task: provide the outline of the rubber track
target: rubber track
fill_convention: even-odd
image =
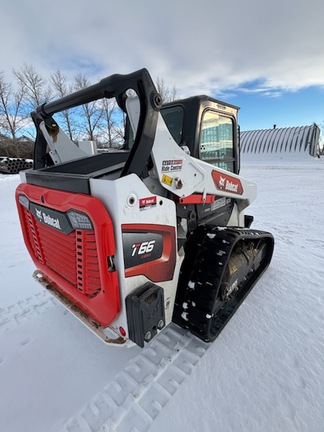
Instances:
[[[26,299],[17,301],[16,303],[8,307],[4,308],[0,308],[0,332],[5,332],[17,328],[27,320],[42,314],[46,311],[52,308],[56,305],[54,298],[50,294],[45,291],[41,291],[41,292],[29,297]]]
[[[128,362],[124,370],[116,375],[113,381],[106,385],[103,391],[98,394],[74,417],[69,419],[59,432],[143,432],[147,431],[155,419],[183,382],[191,373],[208,348],[209,345],[196,338],[187,331],[172,324],[166,328],[142,350],[140,354]]]
[[[173,320],[182,327],[190,330],[194,335],[207,342],[213,341],[223,329],[269,264],[273,250],[273,236],[269,233],[262,231],[239,228],[200,227],[188,246],[197,253],[190,256],[188,262],[184,263],[180,277]],[[226,266],[235,245],[240,240],[251,240],[255,238],[258,241],[264,238],[268,243],[269,250],[266,257],[264,267],[263,265],[250,276],[244,286],[238,290],[234,299],[224,305],[217,299]],[[218,306],[222,308],[214,318],[214,312]]]

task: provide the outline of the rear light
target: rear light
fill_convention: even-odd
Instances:
[[[123,337],[127,336],[126,335],[126,332],[124,328],[121,326],[119,328],[120,335]]]
[[[67,211],[67,215],[71,224],[74,229],[89,230],[93,230],[93,226],[91,221],[87,215],[83,213],[79,212],[73,210],[68,212]]]

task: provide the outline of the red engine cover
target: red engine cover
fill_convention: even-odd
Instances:
[[[26,246],[38,270],[42,272],[52,285],[60,292],[99,324],[106,327],[116,318],[120,309],[120,303],[117,271],[109,267],[109,257],[115,256],[115,242],[112,221],[106,209],[100,200],[92,196],[54,190],[27,184],[20,184],[16,191],[16,199],[21,225]],[[66,215],[71,210],[85,214],[91,222],[91,227],[86,229],[73,229]]]

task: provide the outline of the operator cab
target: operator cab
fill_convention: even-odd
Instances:
[[[164,104],[161,108],[160,112],[167,127],[175,142],[184,150],[189,152],[191,156],[232,173],[239,174],[240,166],[239,137],[239,128],[237,124],[237,115],[239,108],[204,95],[200,95]],[[216,197],[214,202],[210,204],[206,203],[202,205],[177,205],[177,214],[179,223],[177,232],[181,232],[181,221],[185,220],[189,223],[185,232],[192,232],[198,225],[205,224],[224,226],[228,223],[234,204],[234,198]],[[125,149],[131,150],[134,141],[132,129],[127,117],[125,133]]]
[[[238,107],[225,103],[204,95],[200,95],[164,104],[160,111],[163,118],[173,138],[179,146],[188,148],[191,156],[233,173],[238,174],[240,169],[239,148],[239,129],[237,123],[237,117]],[[133,141],[133,133],[127,122],[126,128],[125,149],[131,149]]]

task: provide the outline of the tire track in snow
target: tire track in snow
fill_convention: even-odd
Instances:
[[[17,301],[16,303],[8,307],[4,308],[0,308],[0,334],[10,330],[14,329],[18,327],[29,319],[42,314],[46,311],[56,306],[55,299],[50,294],[45,291],[40,292],[26,299]]]
[[[78,415],[69,419],[59,432],[146,432],[157,416],[172,397],[182,383],[192,372],[198,362],[205,353],[209,346],[186,331],[171,324],[134,358],[129,361],[124,370],[117,374],[115,378],[80,411]]]
[[[189,376],[200,359],[205,353],[209,346],[192,335],[188,331],[171,324],[162,332],[134,358],[130,360],[124,370],[118,373],[113,380],[106,385],[103,391],[98,394],[81,410],[77,416],[69,419],[60,432],[146,432],[156,417],[172,397],[184,380]],[[0,308],[0,334],[15,329],[29,320],[44,313],[57,305],[55,298],[45,291],[36,294],[5,308]],[[0,364],[4,361],[0,357]]]

